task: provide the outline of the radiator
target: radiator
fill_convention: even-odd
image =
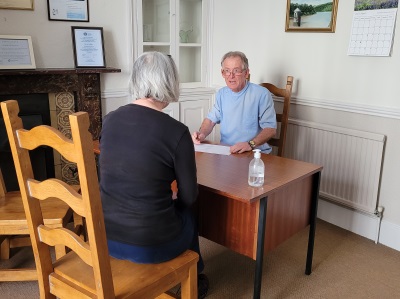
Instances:
[[[308,122],[290,119],[289,123],[285,148],[285,157],[323,165],[320,187],[320,197],[366,213],[374,213],[378,203],[382,163],[386,136],[379,134]]]

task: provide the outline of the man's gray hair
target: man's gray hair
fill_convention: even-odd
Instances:
[[[134,63],[129,88],[130,86],[130,92],[133,100],[144,98],[151,98],[157,101],[166,103],[177,102],[180,94],[179,85],[179,78],[177,68],[172,58],[169,56],[159,52],[145,52],[137,58],[137,59]]]
[[[232,57],[238,57],[241,59],[242,63],[242,69],[244,70],[248,70],[249,66],[248,60],[246,56],[243,52],[237,51],[230,51],[223,56],[221,60],[221,67],[223,67],[223,63],[225,60],[226,59]]]

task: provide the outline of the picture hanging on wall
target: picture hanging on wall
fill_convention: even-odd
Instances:
[[[88,22],[89,22],[89,7],[88,0],[47,0],[48,4],[48,16],[49,20],[60,21]]]
[[[285,31],[315,32],[329,32],[331,33],[335,32],[336,18],[337,12],[338,0],[287,0],[286,24]]]
[[[29,10],[33,10],[34,8],[34,1],[32,0],[0,0],[0,9],[14,9]]]
[[[32,44],[31,36],[0,35],[0,69],[35,69],[36,67],[33,49]]]
[[[87,27],[71,26],[72,34],[75,68],[99,68],[106,67],[105,58],[103,38],[103,27]]]

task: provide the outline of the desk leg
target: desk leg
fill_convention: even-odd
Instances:
[[[308,244],[308,246],[305,275],[310,275],[312,270],[312,264],[314,244],[315,235],[316,221],[317,212],[318,204],[319,189],[320,183],[321,172],[320,172],[313,174],[313,186],[311,206],[310,219],[310,226]]]
[[[258,226],[257,239],[256,264],[255,275],[254,288],[253,299],[260,299],[261,285],[262,273],[263,263],[264,249],[264,245],[266,226],[266,221],[267,205],[268,197],[263,197],[265,198],[260,199],[259,214]]]

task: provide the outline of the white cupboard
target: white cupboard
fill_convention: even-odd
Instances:
[[[215,89],[210,87],[209,78],[210,68],[210,50],[211,46],[210,29],[213,0],[134,0],[134,12],[133,16],[134,44],[136,56],[148,51],[159,51],[172,56],[178,68],[181,86],[181,94],[179,102],[171,104],[163,110],[174,118],[186,124],[191,132],[198,129],[214,103],[214,97]],[[208,138],[214,140],[214,134]]]

